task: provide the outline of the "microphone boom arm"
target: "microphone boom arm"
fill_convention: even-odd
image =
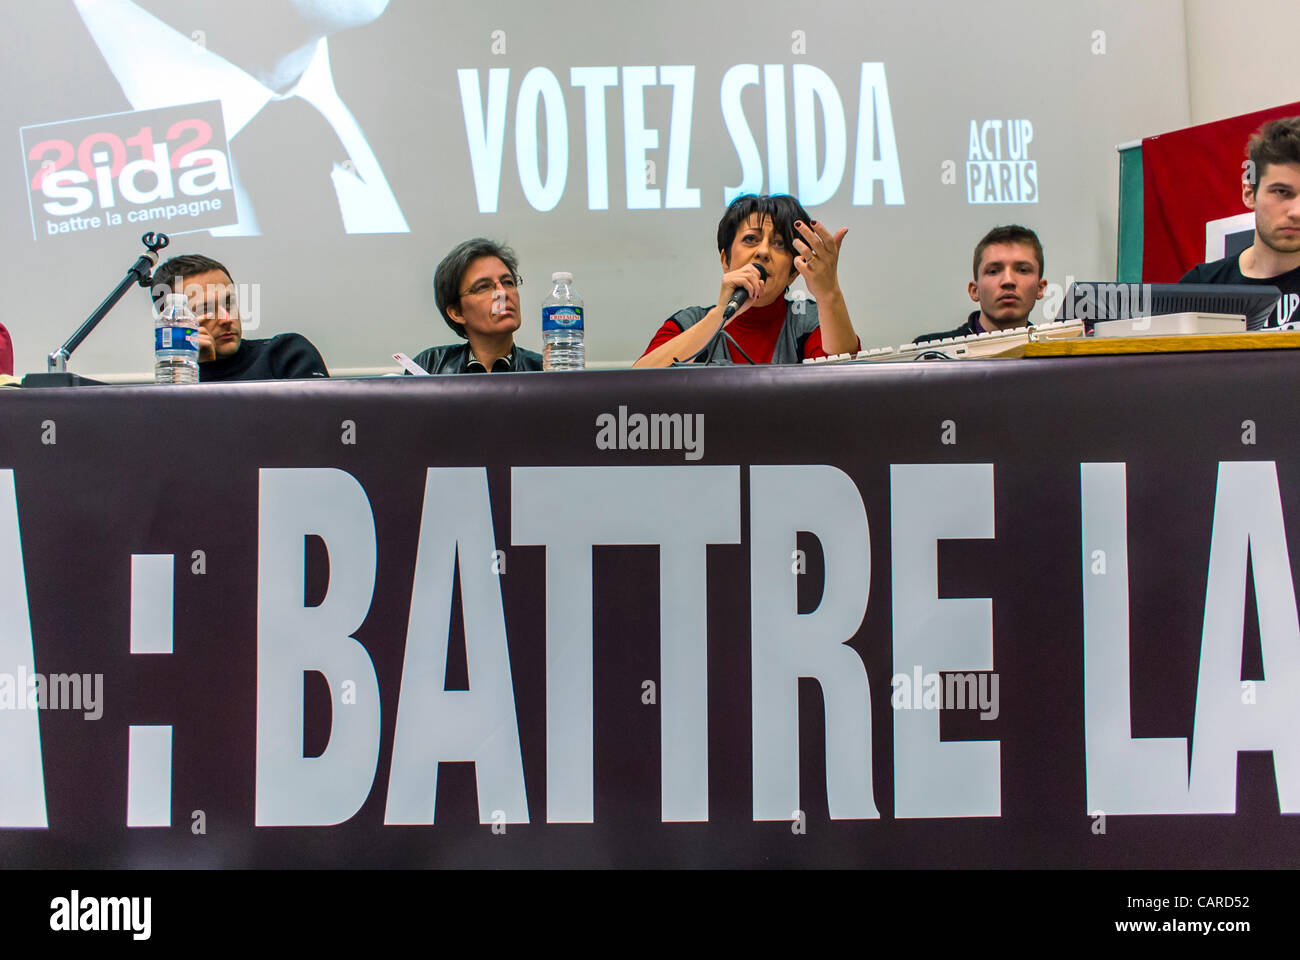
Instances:
[[[132,286],[150,287],[152,277],[152,270],[158,261],[158,251],[166,247],[170,241],[166,234],[149,232],[141,238],[148,252],[139,256],[118,285],[64,344],[47,357],[47,368],[49,373],[67,373],[67,363],[71,355],[121,299]]]

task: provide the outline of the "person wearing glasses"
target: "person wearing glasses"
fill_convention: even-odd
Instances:
[[[445,256],[436,269],[433,282],[436,306],[447,324],[465,342],[427,348],[412,359],[430,374],[536,371],[543,369],[541,354],[516,345],[513,337],[521,324],[519,292],[518,258],[509,247],[484,238],[475,238],[460,243]]]
[[[173,257],[158,267],[153,276],[152,296],[158,309],[162,310],[167,293],[183,292],[199,322],[199,382],[317,378],[327,378],[329,374],[320,353],[306,338],[296,333],[285,333],[265,340],[247,340],[242,337],[242,317],[233,280],[228,269],[218,261],[202,255],[193,254]]]

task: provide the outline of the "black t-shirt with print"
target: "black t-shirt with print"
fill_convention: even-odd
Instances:
[[[1279,287],[1281,294],[1278,304],[1266,322],[1266,328],[1274,328],[1300,319],[1300,267],[1271,278],[1246,277],[1239,270],[1239,254],[1221,260],[1197,265],[1181,278],[1180,282],[1186,283],[1250,285],[1266,285]]]

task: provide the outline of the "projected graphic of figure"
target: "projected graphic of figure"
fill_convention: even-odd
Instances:
[[[132,108],[140,111],[220,99],[234,159],[233,177],[240,217],[236,224],[211,230],[216,237],[260,235],[256,204],[270,201],[248,195],[238,165],[274,163],[265,150],[241,153],[240,133],[268,104],[298,98],[308,103],[327,121],[340,147],[329,175],[345,232],[361,234],[410,232],[407,222],[361,127],[336,92],[330,66],[328,35],[373,21],[385,11],[389,0],[72,0]],[[284,141],[277,145],[290,154],[294,145]]]

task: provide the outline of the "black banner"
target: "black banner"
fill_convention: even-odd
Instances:
[[[747,866],[1286,867],[1300,855],[1300,638],[1288,545],[1300,512],[1293,357],[1281,352],[1141,358],[489,376],[14,392],[0,414],[0,859],[9,867]]]

